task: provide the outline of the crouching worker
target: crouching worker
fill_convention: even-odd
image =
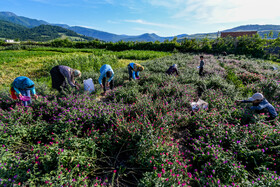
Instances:
[[[70,86],[79,89],[80,87],[80,86],[74,79],[77,77],[81,77],[81,73],[79,70],[75,70],[67,66],[59,65],[54,67],[53,67],[50,72],[52,81],[52,88],[56,89],[59,91],[63,90],[62,89],[61,87],[65,88],[66,87],[66,83],[65,78],[66,78]]]
[[[275,109],[264,97],[261,93],[255,93],[252,97],[247,100],[237,100],[236,103],[252,103],[253,105],[254,106],[250,107],[251,110],[255,110],[258,113],[269,113],[269,117],[265,119],[267,120],[267,121],[275,119],[278,115]]]
[[[132,77],[135,81],[135,79],[139,79],[140,78],[139,76],[139,72],[144,70],[144,67],[136,63],[130,63],[128,66],[129,78],[130,82]]]
[[[20,76],[15,79],[11,85],[11,89],[10,91],[13,99],[17,99],[16,92],[19,96],[19,99],[22,100],[24,106],[27,106],[32,103],[31,98],[31,92],[37,100],[38,96],[36,94],[35,86],[33,81],[27,77],[23,76]]]
[[[101,94],[104,95],[106,94],[106,87],[108,87],[110,86],[111,91],[114,87],[114,79],[113,81],[114,74],[113,70],[110,65],[104,64],[106,65],[104,65],[100,68],[100,72],[101,74],[98,80],[99,80],[99,83],[101,87],[102,87],[104,92]],[[106,78],[108,78],[107,83],[106,82]]]
[[[173,65],[169,67],[169,68],[166,72],[166,74],[171,75],[175,74],[175,72],[177,77],[179,74],[177,67],[177,64],[173,64]]]

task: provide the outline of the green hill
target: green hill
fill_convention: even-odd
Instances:
[[[0,12],[0,20],[11,22],[15,24],[17,24],[30,28],[38,26],[45,24],[45,25],[48,24],[47,22],[42,20],[32,19],[25,17],[21,16],[17,16],[17,15],[11,12]]]
[[[79,40],[77,41],[86,40],[93,40],[93,38],[85,36],[78,34],[73,31],[57,26],[46,25],[42,25],[32,28],[28,28],[20,25],[5,21],[0,20],[0,38],[11,39],[18,39],[22,41],[28,41],[26,40],[37,41],[47,41],[60,38],[68,38],[71,40]]]

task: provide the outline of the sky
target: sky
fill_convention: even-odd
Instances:
[[[107,32],[116,34],[137,35],[148,33],[154,33],[160,36],[173,36],[181,34],[211,33],[228,29],[242,25],[253,24],[280,24],[280,0],[186,0],[0,0],[0,11],[6,11],[15,13],[16,15],[45,21],[52,23],[66,24],[70,26],[81,26]]]

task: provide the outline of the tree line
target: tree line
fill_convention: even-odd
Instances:
[[[56,39],[49,42],[22,42],[21,45],[35,45],[53,47],[85,48],[92,48],[105,49],[113,51],[136,50],[150,50],[154,51],[175,52],[181,52],[204,53],[221,54],[226,52],[227,54],[244,55],[259,58],[263,58],[275,60],[280,60],[279,56],[280,42],[280,36],[273,40],[265,38],[261,38],[258,34],[252,37],[244,36],[237,37],[235,38],[231,37],[212,39],[207,38],[199,39],[186,39],[178,41],[176,37],[172,41],[167,40],[163,42],[156,41],[154,42],[133,42],[131,41],[127,42],[121,41],[113,43],[114,42],[106,42],[98,40],[84,41],[71,41],[67,39]],[[0,40],[0,44],[5,45],[9,45],[4,42]]]

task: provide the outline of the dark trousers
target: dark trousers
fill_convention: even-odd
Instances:
[[[130,65],[128,65],[128,66],[129,80],[133,79],[132,78],[132,75],[133,71]]]
[[[103,90],[105,93],[106,91],[106,80],[105,76],[102,80]],[[110,84],[110,89],[112,90],[114,87],[114,80],[112,79],[109,84]]]
[[[61,86],[64,87],[66,86],[65,78],[61,73],[59,69],[59,66],[56,66],[52,68],[50,72],[52,81],[52,88],[57,89],[59,91],[63,90],[61,88]]]
[[[203,67],[200,67],[199,70],[199,75],[202,76],[203,74]]]

